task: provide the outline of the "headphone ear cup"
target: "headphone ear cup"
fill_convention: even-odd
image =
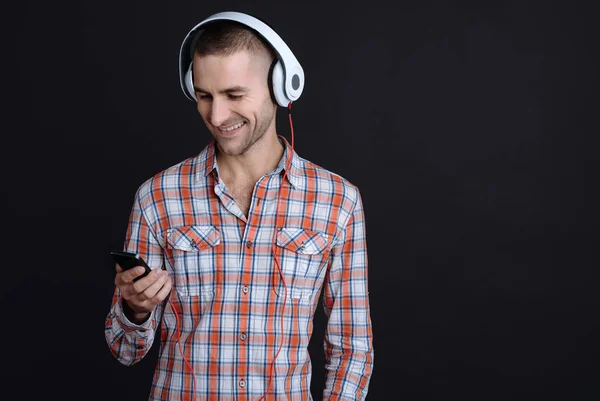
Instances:
[[[283,107],[287,107],[290,102],[288,98],[285,93],[285,80],[283,67],[281,61],[277,60],[272,70],[272,88],[273,94],[278,104]]]
[[[193,82],[192,67],[192,63],[190,63],[190,64],[184,78],[184,82],[188,95],[192,99],[196,101],[196,99],[194,87]]]

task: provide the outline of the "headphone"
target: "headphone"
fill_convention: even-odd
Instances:
[[[179,73],[181,87],[186,97],[193,101],[197,101],[193,84],[192,71],[192,62],[196,43],[204,29],[205,24],[213,21],[224,20],[236,21],[252,29],[266,40],[274,49],[278,57],[271,70],[269,78],[271,82],[273,96],[280,106],[287,107],[294,101],[298,99],[303,91],[305,78],[303,69],[290,49],[276,32],[261,20],[246,14],[238,12],[221,12],[210,16],[192,28],[183,41],[180,49],[179,60]]]

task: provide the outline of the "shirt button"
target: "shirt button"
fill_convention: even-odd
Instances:
[[[245,388],[246,384],[246,381],[244,380],[240,380],[239,385],[241,388]]]
[[[242,289],[243,293],[246,294],[249,292],[249,288],[246,286],[245,285]]]
[[[246,333],[244,333],[240,334],[240,337],[239,337],[241,341],[245,341],[247,338],[247,337]]]
[[[252,241],[247,241],[246,243],[246,247],[249,249],[252,247],[253,243]]]

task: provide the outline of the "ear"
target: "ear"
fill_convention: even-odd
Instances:
[[[287,107],[290,102],[288,98],[285,93],[285,80],[283,67],[281,61],[277,60],[272,70],[272,88],[273,94],[278,104],[283,107]]]

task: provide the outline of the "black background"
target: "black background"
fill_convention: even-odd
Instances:
[[[470,1],[347,2],[231,1],[127,2],[106,1],[53,2],[38,0],[4,5],[8,43],[3,49],[4,79],[2,170],[3,249],[1,290],[2,298],[3,392],[12,399],[115,400],[145,400],[149,394],[157,347],[139,365],[128,369],[111,358],[102,328],[110,305],[115,271],[108,251],[121,247],[135,190],[146,178],[200,151],[211,138],[194,106],[179,89],[177,58],[181,41],[191,27],[214,12],[230,10],[246,12],[265,20],[281,35],[304,67],[307,82],[302,97],[293,105],[296,151],[302,156],[349,179],[361,189],[366,211],[375,360],[368,400],[600,400],[597,183],[598,87],[598,23],[590,2]],[[318,401],[323,387],[323,315],[319,307],[310,349],[314,364],[313,393]],[[277,132],[290,138],[286,112],[280,108]]]

